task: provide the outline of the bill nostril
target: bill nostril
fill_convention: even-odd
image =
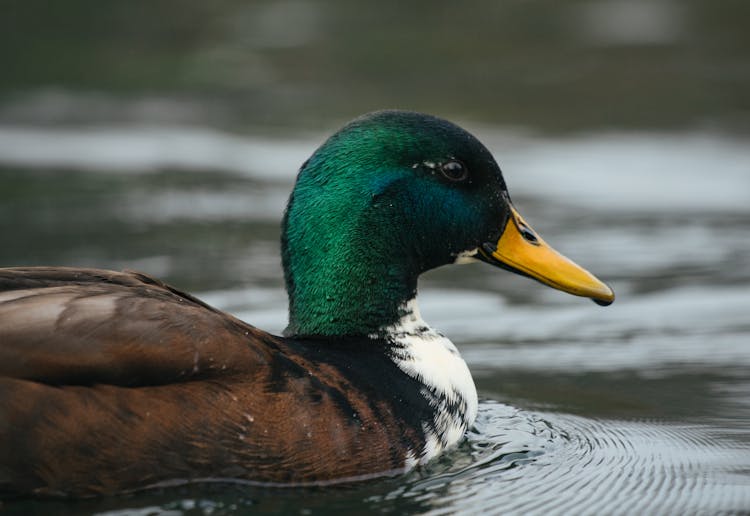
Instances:
[[[524,224],[519,222],[518,227],[521,234],[525,240],[533,244],[538,244],[539,242],[538,238],[534,232],[534,231]]]

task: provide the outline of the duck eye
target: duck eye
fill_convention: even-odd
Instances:
[[[457,182],[465,180],[468,176],[468,171],[462,163],[456,160],[452,160],[444,163],[440,164],[440,171],[445,178],[451,181]]]

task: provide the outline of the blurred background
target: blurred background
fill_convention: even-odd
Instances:
[[[519,126],[547,132],[613,128],[646,129],[707,128],[734,131],[749,131],[748,4],[740,0],[713,2],[707,0],[503,1],[470,1],[458,6],[449,2],[379,3],[311,0],[253,1],[166,1],[98,2],[91,0],[56,2],[5,0],[2,19],[2,120],[8,123],[45,124],[138,123],[196,124],[240,130],[306,130],[332,127],[360,113],[389,106],[401,106],[479,122]]]
[[[3,0],[0,11],[0,266],[46,264],[138,269],[189,290],[263,328],[279,333],[286,322],[286,301],[278,252],[279,222],[298,167],[331,132],[360,113],[383,108],[415,109],[448,118],[474,132],[498,158],[517,207],[546,240],[613,285],[619,300],[606,310],[481,265],[430,272],[421,284],[424,317],[456,341],[474,373],[483,402],[477,432],[449,463],[411,478],[407,485],[379,484],[343,496],[324,493],[286,500],[265,495],[190,493],[126,503],[172,507],[190,513],[183,501],[196,496],[215,509],[245,503],[294,510],[317,508],[469,511],[485,501],[508,511],[565,507],[572,512],[661,511],[714,513],[750,510],[750,130],[750,3],[740,0],[555,0],[356,2],[339,0],[203,1]],[[572,499],[598,482],[612,495]],[[540,442],[539,420],[555,435]],[[449,465],[471,463],[464,471]]]

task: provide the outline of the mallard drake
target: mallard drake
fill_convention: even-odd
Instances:
[[[333,134],[301,167],[282,222],[282,258],[289,301],[289,324],[282,337],[269,334],[153,278],[140,273],[68,268],[0,268],[0,491],[6,495],[90,496],[205,479],[237,479],[271,485],[316,485],[401,473],[428,461],[460,441],[477,414],[477,395],[471,374],[453,343],[422,320],[416,302],[418,275],[430,269],[457,262],[482,261],[535,279],[547,285],[607,305],[615,300],[612,289],[549,247],[520,216],[511,202],[501,171],[491,153],[472,135],[446,120],[414,112],[382,111],[361,116]]]

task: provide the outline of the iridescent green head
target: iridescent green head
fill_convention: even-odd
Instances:
[[[286,334],[297,336],[329,336],[368,335],[396,322],[403,314],[403,305],[416,296],[417,278],[424,271],[456,261],[460,256],[473,256],[499,265],[502,260],[495,251],[499,241],[514,217],[501,171],[490,152],[475,137],[448,121],[418,113],[398,111],[379,111],[356,119],[329,138],[301,168],[286,211],[282,235],[283,264],[290,303],[290,319]],[[540,279],[529,272],[507,263],[502,265]],[[536,238],[531,228],[523,238]]]

